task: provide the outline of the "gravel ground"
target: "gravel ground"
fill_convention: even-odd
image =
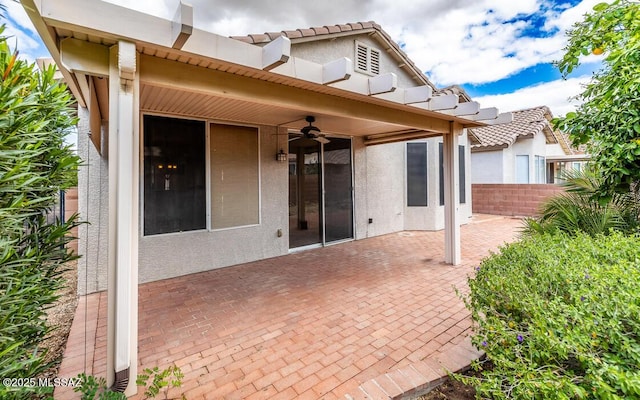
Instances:
[[[67,340],[74,316],[78,300],[77,291],[77,259],[63,266],[66,270],[62,276],[65,280],[65,287],[61,289],[59,293],[60,297],[47,312],[47,323],[52,329],[49,336],[40,343],[42,347],[48,349],[44,362],[52,362],[53,366],[43,375],[46,377],[55,377],[65,349]]]

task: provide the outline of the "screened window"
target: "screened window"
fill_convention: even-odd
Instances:
[[[407,206],[427,206],[427,195],[428,191],[427,184],[427,143],[407,143]]]
[[[465,146],[459,144],[458,148],[459,156],[459,204],[466,204],[466,177],[465,154]],[[445,203],[444,176],[443,143],[439,143],[439,203],[442,207]]]
[[[258,128],[217,124],[210,124],[211,194],[211,225],[213,229],[217,229],[258,224],[259,220],[259,173],[258,150]]]
[[[536,183],[537,183],[541,184],[546,183],[546,162],[545,157],[536,155],[535,158],[536,181]]]
[[[465,146],[459,144],[459,204],[466,204],[466,181],[465,150]]]
[[[145,115],[143,119],[144,149],[144,235],[150,235],[204,229],[206,228],[206,197],[205,186],[206,156],[204,151],[206,140],[204,122],[182,119]]]

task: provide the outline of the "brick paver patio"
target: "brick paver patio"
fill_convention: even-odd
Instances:
[[[439,365],[449,368],[462,367],[478,354],[469,345],[470,317],[453,287],[466,291],[466,278],[481,259],[501,244],[516,237],[520,220],[502,217],[476,216],[473,223],[462,226],[463,264],[458,266],[445,265],[443,232],[401,232],[187,276],[139,285],[139,368],[158,366],[162,369],[174,362],[186,374],[181,390],[188,399],[298,399],[387,398],[427,388],[424,381]],[[80,372],[104,376],[106,368],[106,293],[98,293],[80,299],[59,377],[74,377]],[[56,390],[56,399],[77,398],[70,390]]]

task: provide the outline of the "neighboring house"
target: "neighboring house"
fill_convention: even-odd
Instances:
[[[471,144],[471,162],[473,166],[472,183],[481,184],[503,183],[507,184],[556,183],[563,170],[580,167],[588,157],[573,148],[567,135],[553,128],[551,122],[553,115],[547,106],[541,106],[512,112],[513,118],[512,123],[470,129],[469,133]]]
[[[193,8],[181,3],[172,21],[98,0],[21,0],[27,12],[77,100],[79,120],[79,152],[86,164],[79,176],[80,217],[91,222],[81,229],[79,293],[107,290],[109,307],[107,357],[108,384],[126,385],[127,378],[136,374],[138,282],[152,281],[287,254],[292,250],[330,244],[410,229],[445,229],[445,262],[460,263],[459,225],[470,213],[469,149],[465,129],[510,121],[512,115],[481,107],[456,86],[438,90],[378,25],[371,22],[319,27],[230,39],[192,27]],[[135,392],[134,378],[129,380],[128,393]]]

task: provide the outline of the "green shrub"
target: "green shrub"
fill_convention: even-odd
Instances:
[[[594,237],[579,232],[574,237],[563,234],[534,236],[501,248],[500,253],[485,259],[477,269],[476,276],[468,280],[470,293],[465,299],[474,321],[474,344],[485,352],[494,368],[483,371],[483,378],[460,378],[474,384],[480,397],[503,399],[640,399],[640,237],[613,233],[608,236],[599,235]]]
[[[592,235],[607,234],[611,231],[620,231],[628,233],[636,232],[640,224],[640,205],[633,193],[615,193],[605,197],[601,196],[604,177],[591,170],[571,171],[564,176],[565,182],[561,185],[566,189],[565,193],[553,197],[541,205],[539,218],[525,218],[523,232],[524,236],[545,233],[552,233],[558,231],[573,234],[580,231]]]
[[[60,191],[75,185],[79,159],[64,142],[65,132],[76,124],[71,107],[73,99],[65,88],[54,80],[54,68],[40,74],[34,65],[20,59],[9,47],[1,26],[0,31],[0,378],[35,378],[50,366],[43,363],[43,351],[37,345],[49,332],[44,319],[46,308],[54,302],[56,290],[62,285],[60,277],[63,265],[75,257],[63,246],[71,239],[67,234],[77,224],[75,215],[67,222],[60,221],[48,222],[46,215],[56,203]],[[0,385],[0,399],[27,398],[30,393],[51,393],[51,388],[41,387],[25,388]]]
[[[162,370],[157,367],[151,368],[145,368],[143,374],[139,374],[136,379],[136,386],[144,388],[143,399],[152,399],[162,393],[164,398],[168,399],[168,389],[181,387],[184,376],[180,368],[175,365],[172,365]],[[102,377],[96,377],[82,373],[78,377],[80,384],[74,388],[74,392],[81,393],[81,400],[126,400],[127,397],[123,393],[112,391],[107,387],[106,380]],[[182,400],[187,400],[183,393],[180,398]]]

